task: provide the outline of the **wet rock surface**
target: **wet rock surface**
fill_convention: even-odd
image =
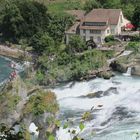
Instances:
[[[118,94],[117,88],[116,87],[112,87],[107,90],[105,91],[99,91],[94,93],[90,93],[86,95],[82,96],[79,97],[82,98],[100,98],[104,96],[109,96],[111,94]]]

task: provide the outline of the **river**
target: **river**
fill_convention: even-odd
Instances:
[[[85,128],[81,135],[85,140],[136,140],[136,136],[138,138],[137,132],[140,133],[140,78],[138,77],[120,75],[116,75],[116,76],[110,79],[111,80],[106,80],[99,78],[90,81],[70,83],[66,85],[60,86],[52,90],[56,93],[57,99],[60,105],[60,114],[59,118],[63,122],[70,119],[73,123],[72,127],[78,131],[78,125],[84,112],[90,111],[92,115],[92,119],[85,122]],[[10,60],[0,56],[0,82],[9,77],[8,76],[12,70],[9,66]],[[65,130],[61,128],[57,132],[57,136],[58,140],[71,140],[70,136],[67,129]],[[100,96],[94,97],[93,98],[83,97],[90,93],[94,93],[102,90],[104,94]],[[94,105],[94,108],[91,112],[91,109]],[[101,105],[101,107],[98,106]]]
[[[10,65],[10,62],[11,60],[7,58],[0,56],[0,84],[2,82],[9,77],[9,76],[12,71],[12,70],[9,65]]]
[[[85,128],[81,135],[85,140],[134,140],[138,140],[140,129],[140,78],[136,77],[120,75],[116,75],[116,76],[110,79],[111,80],[106,80],[98,78],[87,82],[77,82],[73,84],[71,83],[67,84],[67,85],[56,88],[53,91],[56,93],[58,101],[60,105],[60,114],[59,118],[63,121],[70,120],[74,122],[72,127],[77,130],[78,126],[77,122],[79,122],[81,117],[84,112],[89,111],[91,112],[93,118],[92,120],[85,122]],[[68,131],[61,128],[57,132],[57,136],[58,140],[71,140],[69,135]],[[99,91],[104,91],[105,94],[93,98],[81,97],[90,93],[98,92]],[[94,105],[94,109],[91,111],[91,109]],[[98,107],[101,105],[103,107]]]

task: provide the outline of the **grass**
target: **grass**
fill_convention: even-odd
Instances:
[[[63,2],[53,3],[49,4],[48,8],[49,10],[50,11],[57,12],[55,11],[60,12],[66,10],[78,9],[82,9],[82,6],[79,1],[74,2],[74,1],[67,2],[69,1],[65,1]]]
[[[49,8],[47,9],[51,12],[61,12],[65,10],[80,9],[82,9],[86,0],[51,0],[53,1],[49,0],[42,0],[38,1],[40,0],[35,0],[43,3],[45,3],[45,5]]]

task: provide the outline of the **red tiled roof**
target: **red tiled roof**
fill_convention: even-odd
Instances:
[[[88,21],[99,22],[108,21],[109,23],[109,24],[113,25],[117,25],[118,23],[119,18],[121,10],[122,9],[94,9],[86,15],[83,19],[82,21]]]
[[[67,10],[66,13],[70,14],[76,17],[76,20],[80,20],[84,17],[86,12],[82,10]]]

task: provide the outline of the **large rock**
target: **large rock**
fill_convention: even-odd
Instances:
[[[132,75],[135,75],[140,76],[140,65],[137,65],[133,67],[132,70]]]
[[[117,88],[116,87],[112,87],[107,90],[105,91],[100,91],[92,93],[86,94],[88,95],[80,96],[80,98],[100,98],[104,96],[107,96],[111,94],[118,94]]]
[[[99,77],[106,79],[109,79],[115,75],[112,71],[106,71],[99,73],[98,76]]]
[[[46,140],[46,131],[50,131],[52,133],[54,129],[54,125],[49,123],[50,118],[54,120],[58,111],[58,108],[55,94],[53,92],[44,90],[42,88],[33,86],[32,84],[27,86],[18,76],[16,79],[6,84],[0,95],[0,124],[4,124],[8,127],[6,128],[11,128],[17,124],[17,122],[20,126],[24,126],[25,130],[29,131],[29,127],[32,122],[38,127],[39,133],[39,139],[42,140]]]

